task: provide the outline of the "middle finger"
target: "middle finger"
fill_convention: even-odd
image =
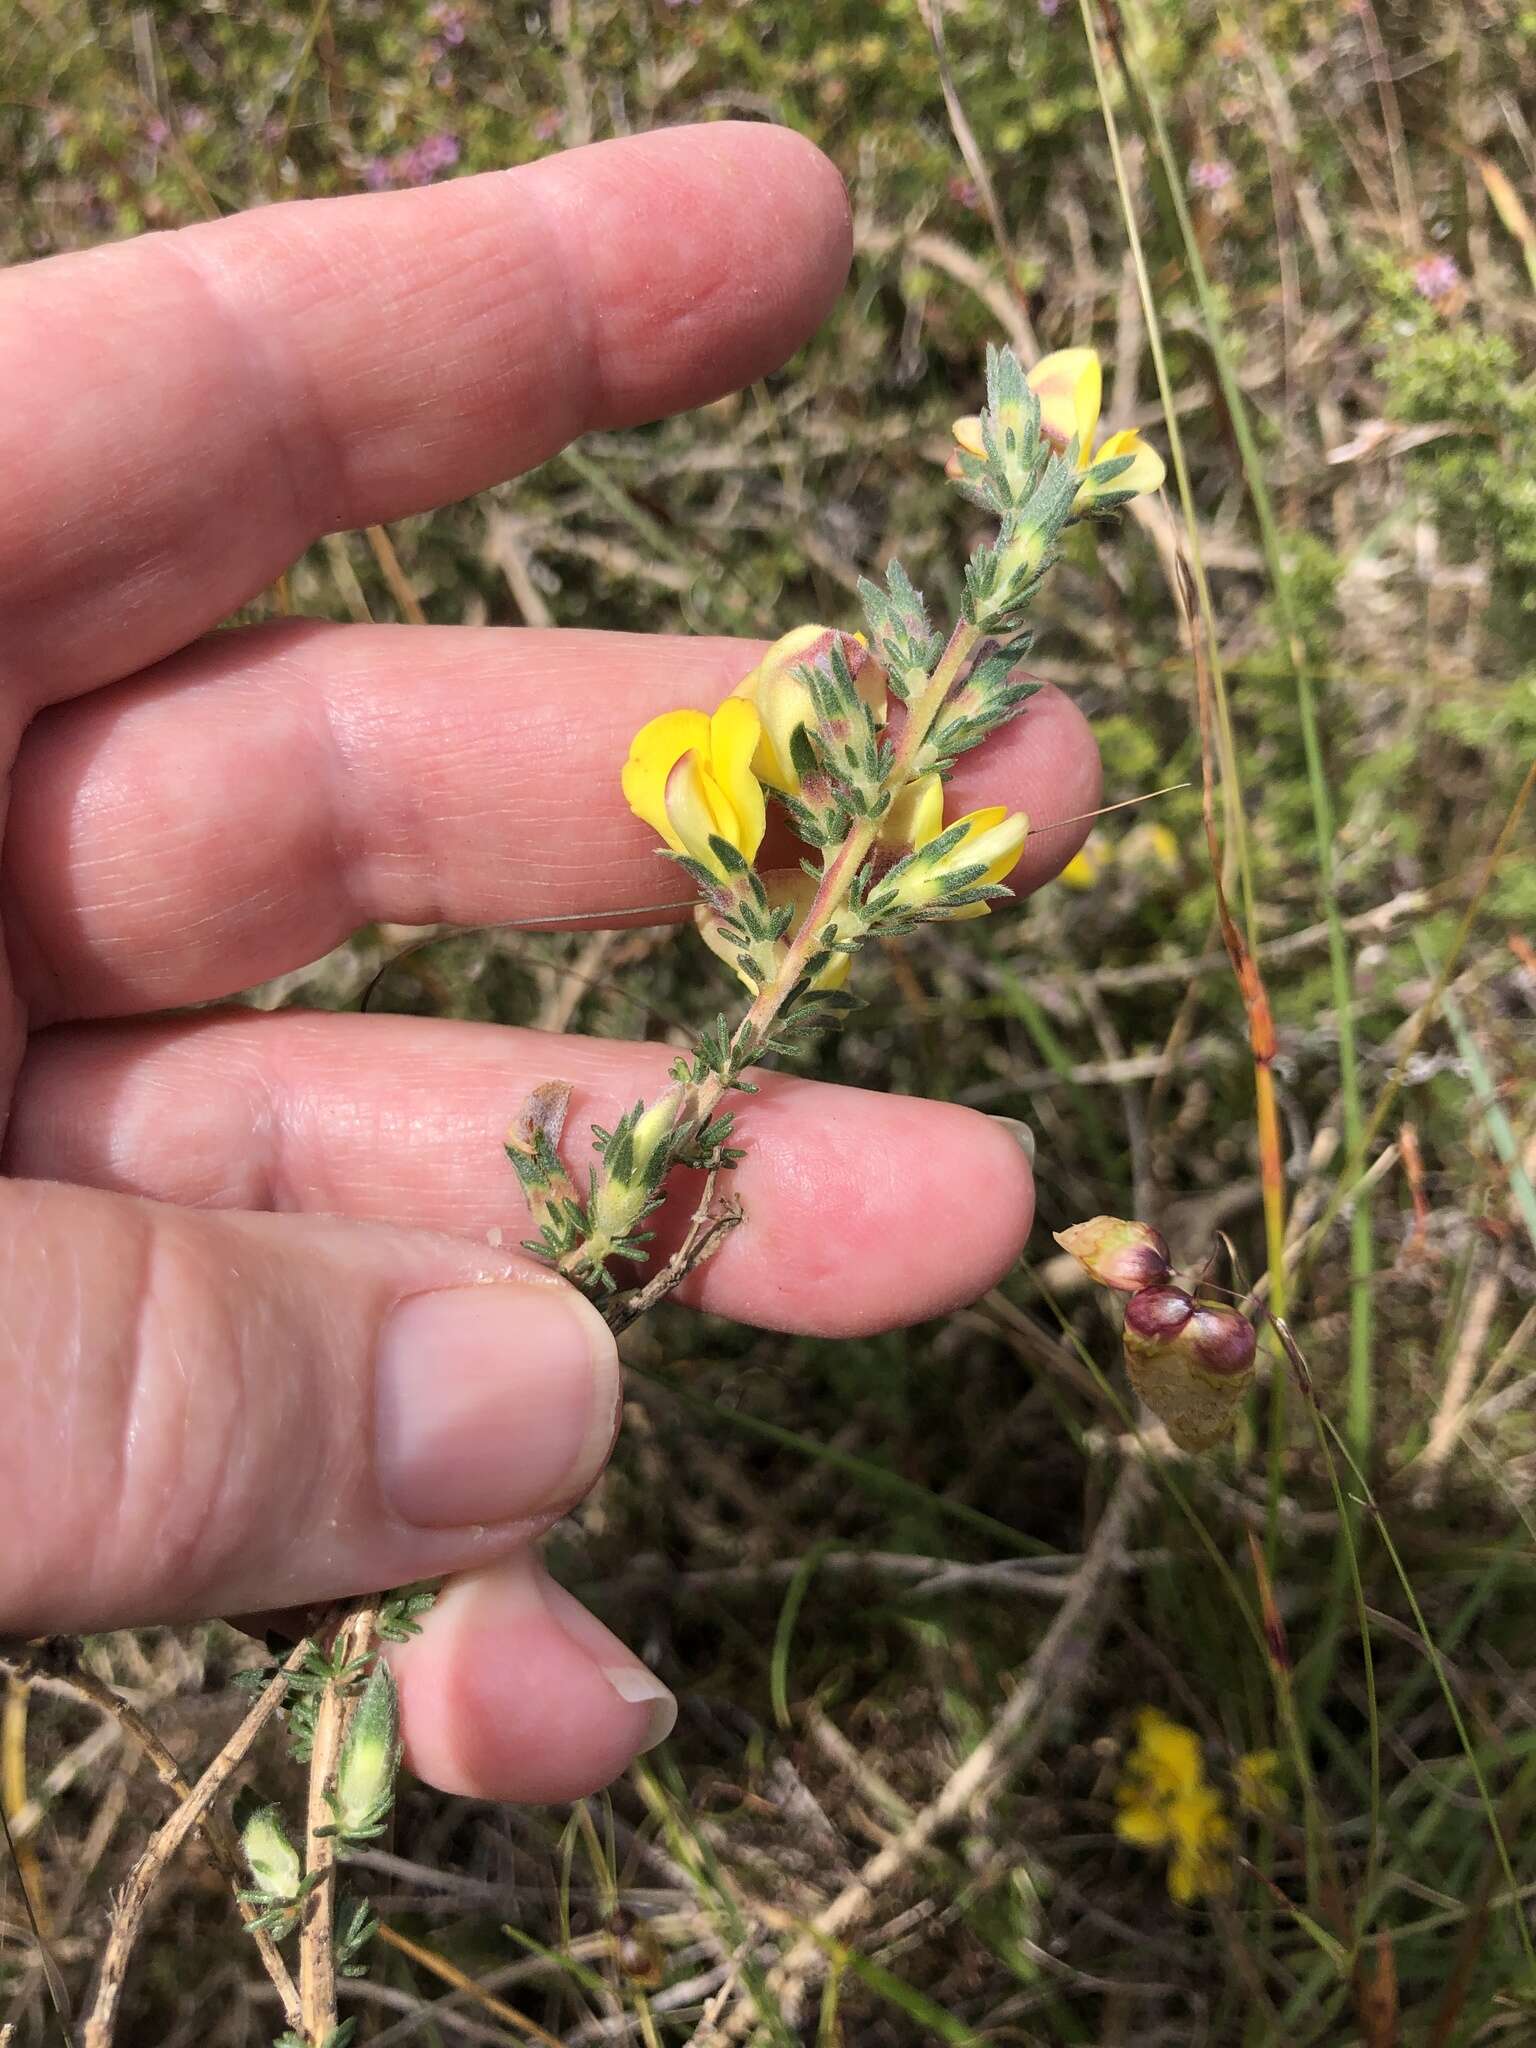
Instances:
[[[498,628],[351,626],[298,622],[220,633],[127,682],[47,711],[32,724],[20,754],[5,842],[6,919],[18,991],[38,1021],[122,1015],[216,999],[310,962],[369,921],[479,925],[557,918],[598,924],[691,895],[686,879],[623,804],[618,775],[635,730],[658,711],[717,702],[758,660],[762,642]],[[1026,890],[1058,871],[1087,828],[1049,829],[1097,802],[1098,757],[1082,715],[1056,691],[1046,690],[988,747],[961,760],[948,800],[951,816],[984,801],[1027,811],[1033,830],[1015,885]]]

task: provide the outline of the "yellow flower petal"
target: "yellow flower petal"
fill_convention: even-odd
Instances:
[[[1145,1709],[1137,1717],[1137,1745],[1135,1760],[1139,1767],[1166,1788],[1169,1796],[1193,1791],[1203,1780],[1203,1762],[1198,1739],[1193,1730],[1172,1721],[1154,1709]]]
[[[966,826],[965,835],[939,865],[939,875],[983,863],[983,873],[972,886],[1000,883],[1017,866],[1028,832],[1027,818],[1021,813],[1010,814],[1001,806],[983,808],[952,822]],[[964,905],[947,913],[950,920],[968,920],[989,914],[990,904],[983,902]]]
[[[1134,430],[1125,430],[1110,436],[1091,458],[1096,463],[1128,456],[1132,457],[1131,467],[1115,478],[1106,488],[1114,492],[1130,491],[1138,495],[1160,489],[1165,477],[1165,466],[1155,450]]]
[[[665,785],[664,824],[659,828],[670,847],[714,868],[708,841],[714,834],[731,840],[734,820],[723,801],[717,784],[706,774],[697,751],[689,751],[675,765]]]
[[[708,747],[710,723],[707,714],[696,710],[681,710],[662,714],[642,727],[634,738],[621,778],[623,793],[631,809],[677,852],[683,849],[667,817],[665,797],[667,781],[678,760],[689,751]]]
[[[985,450],[981,432],[979,416],[965,416],[953,422],[951,429],[952,435],[960,448],[979,459],[984,458]]]
[[[1046,355],[1030,372],[1027,381],[1041,403],[1043,430],[1064,450],[1075,434],[1078,441],[1077,467],[1084,468],[1088,463],[1102,402],[1102,369],[1097,352],[1091,348],[1072,348]]]
[[[734,829],[722,829],[722,836],[727,837],[749,861],[755,857],[765,832],[765,803],[762,788],[752,771],[752,762],[762,733],[762,723],[755,706],[741,697],[726,698],[710,720],[709,744],[712,775],[734,815]]]
[[[878,836],[881,843],[904,853],[925,846],[943,830],[943,784],[937,772],[919,778],[900,791],[881,822]]]
[[[1135,1802],[1126,1805],[1116,1818],[1115,1831],[1120,1838],[1134,1845],[1147,1848],[1161,1848],[1171,1840],[1166,1818],[1161,1808],[1149,1802]]]

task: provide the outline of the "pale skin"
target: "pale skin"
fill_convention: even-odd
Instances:
[[[618,772],[634,730],[663,708],[714,704],[758,658],[762,643],[514,630],[292,624],[212,633],[319,536],[417,512],[516,475],[585,430],[630,425],[718,397],[777,367],[816,327],[841,287],[850,256],[847,202],[832,166],[787,131],[724,123],[623,141],[416,192],[300,203],[15,270],[0,286],[0,741],[13,759],[0,885],[8,972],[0,1055],[10,1106],[0,1198],[0,1393],[7,1446],[0,1633],[28,1634],[281,1609],[444,1573],[451,1585],[397,1665],[410,1763],[444,1788],[492,1798],[566,1798],[601,1785],[671,1722],[672,1704],[636,1658],[541,1571],[536,1539],[597,1478],[616,1431],[620,1381],[608,1333],[579,1297],[511,1250],[525,1229],[500,1138],[531,1085],[571,1079],[573,1135],[663,1084],[665,1049],[416,1019],[184,1009],[306,963],[367,920],[490,924],[564,914],[595,923],[674,894],[678,877],[621,801]],[[1005,1128],[966,1109],[775,1078],[744,1112],[737,1190],[748,1220],[683,1290],[694,1303],[770,1328],[836,1336],[921,1320],[984,1291],[1019,1255],[1034,1208],[1029,1165]],[[1052,691],[956,775],[953,805],[1024,808],[1037,827],[1016,882],[1032,888],[1069,858],[1099,788],[1095,750],[1077,710]]]

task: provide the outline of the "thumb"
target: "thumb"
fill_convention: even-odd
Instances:
[[[612,1446],[621,1399],[616,1347],[600,1315],[574,1290],[528,1259],[443,1236],[322,1218],[187,1210],[50,1183],[0,1183],[0,1411],[11,1419],[6,1542],[0,1549],[0,1634],[38,1634],[309,1603],[485,1563],[509,1552],[591,1486]]]

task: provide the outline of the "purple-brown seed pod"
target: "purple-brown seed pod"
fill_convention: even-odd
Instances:
[[[1184,1330],[1195,1311],[1195,1304],[1187,1292],[1173,1285],[1153,1284],[1142,1287],[1126,1304],[1125,1328],[1150,1342],[1166,1343],[1176,1339]]]
[[[1254,1364],[1257,1342],[1254,1327],[1234,1308],[1206,1305],[1196,1309],[1188,1335],[1202,1368],[1206,1371],[1227,1378],[1246,1376]]]
[[[1174,1442],[1187,1451],[1205,1451],[1225,1440],[1253,1374],[1257,1343],[1253,1327],[1234,1308],[1196,1303],[1184,1290],[1166,1284],[1143,1289],[1127,1302],[1123,1338],[1127,1367],[1135,1390],[1167,1428]]]
[[[1146,1224],[1101,1215],[1055,1234],[1055,1241],[1084,1267],[1092,1279],[1117,1291],[1133,1295],[1146,1288],[1160,1288],[1170,1277],[1169,1247],[1160,1233]]]

